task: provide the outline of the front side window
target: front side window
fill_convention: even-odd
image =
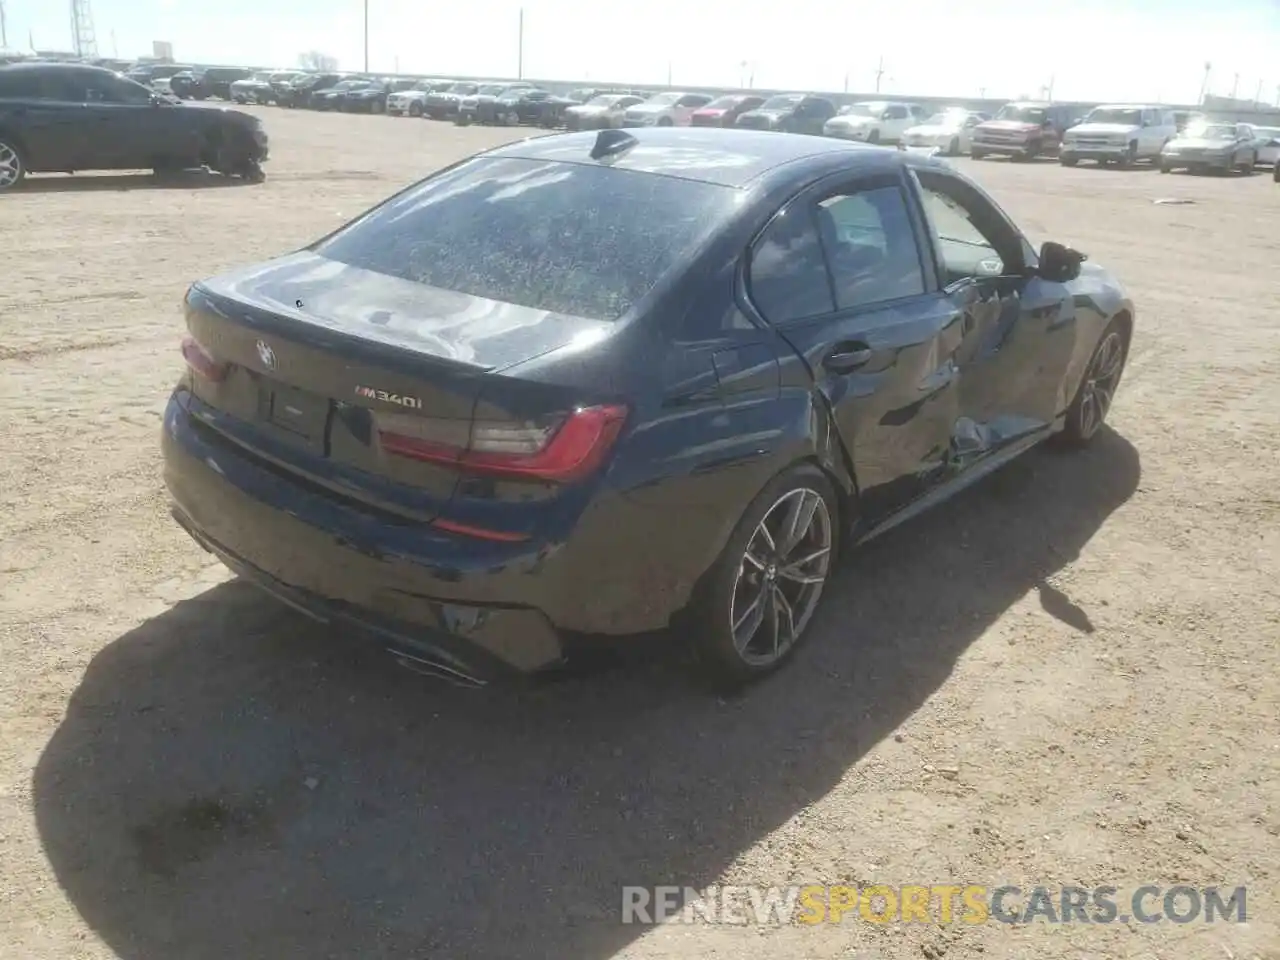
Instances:
[[[149,88],[123,77],[101,76],[93,76],[84,84],[85,94],[83,98],[84,102],[99,102],[113,104],[149,104],[154,93]]]
[[[824,200],[817,205],[816,218],[834,288],[837,308],[848,309],[923,294],[924,282],[919,249],[915,239],[905,198],[901,189],[895,185],[838,194]]]
[[[615,320],[650,291],[669,270],[686,262],[700,243],[735,208],[737,191],[720,185],[599,166],[508,158],[477,158],[432,177],[385,202],[312,249],[322,257],[418,283],[531,308],[601,320]]]
[[[970,278],[1003,276],[1014,264],[1010,263],[1016,256],[1005,257],[999,252],[1018,240],[1010,235],[1011,231],[980,195],[955,178],[933,171],[920,170],[916,172],[920,184],[926,220],[940,258],[945,281],[948,285]]]

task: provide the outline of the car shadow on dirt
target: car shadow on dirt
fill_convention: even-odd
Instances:
[[[666,660],[519,693],[458,690],[416,677],[371,648],[324,632],[243,584],[220,585],[123,635],[95,656],[37,767],[32,788],[39,832],[62,887],[90,926],[125,960],[322,958],[610,957],[645,930],[619,923],[622,885],[710,884],[743,850],[826,794],[867,750],[891,733],[946,681],[959,655],[1008,608],[1070,562],[1140,482],[1139,456],[1128,442],[1109,429],[1085,452],[1033,452],[922,519],[905,525],[855,554],[833,584],[810,642],[785,672],[731,700],[710,696]],[[1061,608],[1085,628],[1089,615],[1056,590],[1044,608]]]
[[[200,189],[250,186],[254,182],[243,178],[226,176],[209,170],[190,170],[165,174],[161,176],[151,173],[112,174],[98,175],[90,174],[34,176],[26,178],[15,190],[15,194],[109,191],[181,189]]]

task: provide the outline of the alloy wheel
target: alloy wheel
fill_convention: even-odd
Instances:
[[[6,142],[0,141],[0,190],[12,187],[22,178],[22,162],[15,148]]]
[[[811,488],[801,487],[785,493],[769,508],[749,539],[740,562],[730,604],[730,620],[735,650],[745,663],[758,667],[768,666],[785,656],[802,634],[816,608],[830,570],[833,536],[830,512],[823,496]]]
[[[1112,403],[1123,367],[1125,349],[1122,336],[1117,330],[1106,334],[1096,353],[1085,380],[1080,407],[1080,433],[1083,438],[1089,438],[1101,427]]]

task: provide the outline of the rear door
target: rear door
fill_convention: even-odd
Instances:
[[[955,357],[963,342],[962,316],[949,299],[936,292],[936,278],[921,246],[925,230],[899,173],[831,180],[789,203],[762,232],[750,252],[748,295],[756,310],[780,332],[806,363],[824,403],[829,407],[859,487],[861,520],[872,525],[933,488],[947,475],[949,439],[959,406]]]
[[[959,417],[953,440],[954,467],[964,469],[1048,428],[1065,404],[1062,392],[1077,333],[1075,300],[1065,285],[1026,276],[1025,263],[1034,255],[1018,230],[999,209],[973,185],[952,172],[937,168],[920,168],[914,171],[944,292],[963,316],[964,345],[955,358],[960,374]]]
[[[42,170],[73,170],[88,147],[83,133],[84,105],[76,100],[76,87],[64,70],[50,68],[16,71],[0,76],[0,119],[9,119],[22,135],[28,154],[28,163],[32,168]]]

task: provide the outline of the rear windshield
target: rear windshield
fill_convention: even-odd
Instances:
[[[477,158],[409,188],[312,248],[321,255],[347,264],[436,287],[553,312],[614,321],[651,290],[668,270],[680,263],[734,206],[737,191],[721,185],[582,163],[560,163],[508,158]]]

